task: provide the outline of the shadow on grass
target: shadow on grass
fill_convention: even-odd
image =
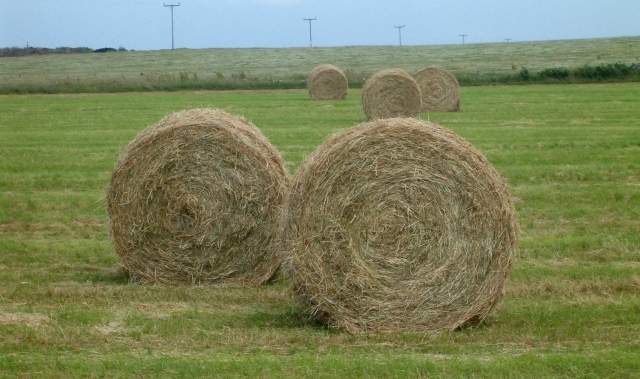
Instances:
[[[299,308],[292,306],[282,312],[268,312],[260,311],[249,314],[242,320],[242,325],[261,328],[288,329],[311,329],[318,331],[333,333],[337,331],[314,319]]]
[[[88,276],[87,280],[93,283],[98,284],[123,285],[130,284],[130,278],[127,272],[119,265],[114,265],[113,267],[106,269],[98,271]]]

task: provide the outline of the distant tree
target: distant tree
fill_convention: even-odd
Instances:
[[[96,49],[92,52],[97,53],[101,53],[114,52],[118,51],[116,49],[109,47],[105,47],[103,48]]]

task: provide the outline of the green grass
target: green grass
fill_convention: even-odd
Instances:
[[[62,92],[108,92],[142,90],[216,89],[233,88],[304,88],[306,76],[316,64],[332,63],[346,69],[351,82],[356,85],[361,84],[368,75],[381,68],[399,67],[412,71],[431,65],[445,68],[455,73],[464,84],[512,80],[524,66],[533,74],[544,69],[561,67],[572,68],[585,65],[599,65],[613,63],[640,63],[640,37],[623,37],[623,38],[488,44],[392,47],[388,46],[360,47],[264,49],[213,49],[108,53],[104,54],[63,54],[0,59],[0,93],[29,92],[47,93]]]
[[[433,335],[406,333],[353,336],[306,321],[292,301],[285,282],[257,289],[202,287],[147,287],[129,284],[115,269],[117,261],[108,239],[103,192],[120,149],[138,132],[168,112],[191,107],[214,106],[249,117],[282,150],[291,173],[328,134],[362,121],[358,91],[353,91],[345,102],[310,102],[303,91],[188,92],[105,95],[54,95],[0,96],[0,377],[256,377],[406,377],[410,376],[533,377],[635,377],[640,373],[640,98],[639,84],[589,85],[464,88],[462,113],[422,115],[449,127],[480,148],[508,180],[516,202],[522,231],[520,248],[504,300],[486,323],[473,329]]]

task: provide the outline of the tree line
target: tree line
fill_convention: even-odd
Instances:
[[[0,48],[0,57],[17,57],[35,55],[58,54],[96,53],[123,51],[127,51],[127,49],[123,47],[115,48],[107,47],[98,49],[94,49],[87,47],[58,47],[54,48],[34,47],[8,47],[4,48]]]

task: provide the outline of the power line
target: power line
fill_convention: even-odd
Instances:
[[[163,2],[163,6],[166,7],[170,8],[171,14],[171,42],[172,50],[176,49],[175,48],[174,37],[174,8],[182,5],[179,3],[172,3],[168,4]]]
[[[402,29],[403,29],[407,26],[405,25],[395,25],[394,28],[398,29],[398,36],[399,46],[402,46]]]
[[[311,48],[313,47],[312,28],[312,22],[318,20],[317,17],[315,18],[304,18],[303,20],[309,23],[309,47]]]
[[[469,35],[464,33],[463,34],[459,34],[459,35],[462,39],[462,45],[465,45],[466,37],[470,36]]]

